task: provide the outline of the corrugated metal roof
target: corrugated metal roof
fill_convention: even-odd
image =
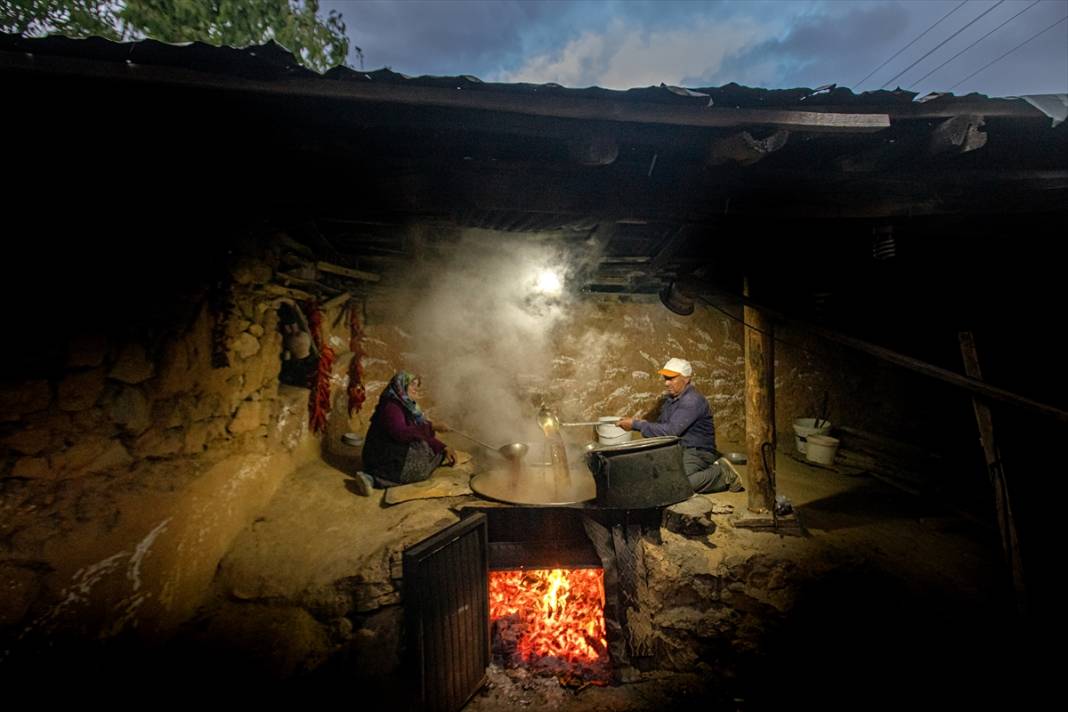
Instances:
[[[565,97],[695,107],[786,109],[820,111],[881,111],[913,108],[916,93],[902,90],[853,93],[850,89],[833,85],[817,88],[761,89],[731,83],[718,87],[680,88],[665,85],[618,90],[595,87],[576,89],[553,84],[501,83],[484,82],[473,76],[427,76],[411,77],[386,69],[367,71],[338,66],[322,75],[299,64],[289,51],[275,42],[240,49],[203,43],[171,44],[149,39],[133,42],[115,42],[97,37],[78,39],[56,36],[30,38],[0,33],[0,51],[179,68],[229,77],[261,81],[275,81],[296,79],[455,89],[472,92],[489,92],[530,97]],[[1030,112],[1039,113],[1030,104],[1018,98],[991,98],[977,93],[958,97],[946,93],[934,100],[943,108],[980,102],[990,110]]]

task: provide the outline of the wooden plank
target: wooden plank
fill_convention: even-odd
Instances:
[[[324,312],[338,306],[342,305],[352,299],[352,293],[345,291],[331,299],[323,303],[321,308]]]
[[[336,288],[321,283],[315,280],[299,277],[283,272],[278,272],[277,277],[288,284],[294,284],[300,286],[304,286],[310,289],[320,290],[329,294],[337,294],[342,291]]]
[[[950,118],[961,115],[971,115],[987,117],[1006,117],[1050,120],[1044,113],[1022,99],[1005,99],[996,98],[983,100],[936,100],[928,102],[899,102],[872,105],[868,107],[857,105],[848,105],[851,112],[869,111],[888,114],[892,121]],[[815,104],[807,107],[811,110],[821,112],[837,110],[835,106],[823,106]]]
[[[304,291],[279,285],[268,283],[263,286],[263,290],[268,294],[275,296],[289,298],[301,301],[318,301],[316,296]]]
[[[806,532],[796,513],[786,515],[776,516],[747,516],[730,521],[733,527],[747,529],[754,531],[776,533],[782,535],[804,536]]]
[[[745,422],[747,455],[748,461],[746,486],[749,511],[757,513],[772,512],[775,500],[774,467],[774,449],[775,437],[773,407],[773,375],[774,351],[772,325],[764,313],[747,305],[743,310],[745,370]],[[769,454],[770,462],[765,466],[764,452]],[[748,294],[748,281],[744,288]]]
[[[351,278],[360,280],[376,282],[380,280],[380,276],[372,273],[353,269],[323,261],[315,263],[318,270]]]
[[[991,412],[989,406],[974,395],[972,400],[992,491],[1004,556],[1011,570],[1018,612],[1023,616],[1026,612],[1026,588],[1018,535],[1012,511],[1011,502],[1000,453],[995,440]],[[978,379],[982,378],[974,337],[971,332],[960,332],[958,336],[965,369],[970,377]]]
[[[882,113],[854,113],[708,107],[704,105],[682,105],[542,93],[501,92],[485,87],[463,90],[415,85],[302,78],[267,81],[221,75],[179,68],[22,53],[0,52],[0,69],[85,78],[92,78],[282,96],[327,98],[355,102],[456,108],[586,120],[707,127],[763,126],[818,133],[869,132],[880,131],[890,126],[889,116]]]

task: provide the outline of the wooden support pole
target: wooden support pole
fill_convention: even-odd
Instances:
[[[987,404],[974,395],[972,399],[989,478],[994,498],[995,510],[1005,559],[1011,571],[1018,612],[1023,616],[1026,612],[1026,593],[1019,542],[999,450],[994,439],[991,410]],[[978,380],[982,378],[974,338],[971,332],[960,332],[958,336],[966,373],[970,377]]]
[[[971,378],[838,332],[788,316],[753,301],[747,296],[741,296],[724,290],[709,282],[694,282],[695,290],[705,289],[736,302],[759,309],[768,317],[780,322],[789,323],[810,333],[916,372],[942,381],[988,398],[1053,417],[1068,424],[1068,411],[1034,401],[1003,389],[992,386],[978,379]],[[705,295],[700,295],[705,302],[714,305],[719,304]]]
[[[745,373],[746,383],[745,403],[746,443],[748,463],[747,474],[748,510],[755,513],[772,512],[775,500],[775,490],[773,481],[775,436],[773,414],[773,387],[772,374],[774,355],[772,323],[762,312],[746,305],[743,309]],[[765,467],[765,450],[770,460]],[[749,296],[748,281],[744,293]],[[766,443],[773,446],[765,448]]]

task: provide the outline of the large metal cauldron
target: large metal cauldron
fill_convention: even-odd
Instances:
[[[683,467],[683,452],[679,437],[663,436],[631,441],[623,444],[593,448],[587,455],[587,464],[593,475],[596,487],[596,506],[613,509],[636,509],[666,506],[680,502],[692,496],[693,490]]]

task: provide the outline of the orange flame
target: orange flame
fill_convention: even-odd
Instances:
[[[533,658],[551,656],[571,662],[594,662],[605,658],[607,654],[603,609],[604,601],[603,571],[599,569],[500,571],[490,572],[489,588],[490,598],[490,618],[494,621],[510,616],[518,617],[525,625],[516,645],[517,652],[528,662]]]

